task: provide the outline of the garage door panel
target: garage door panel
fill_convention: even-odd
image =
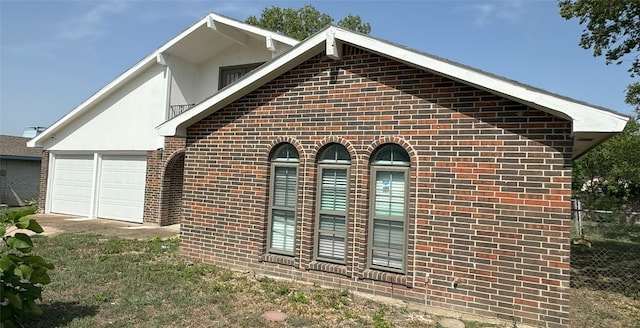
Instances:
[[[146,176],[146,156],[108,156],[104,155],[102,159],[98,197],[98,217],[104,218],[121,220],[133,222],[142,222],[143,218],[145,184]]]
[[[93,155],[57,155],[54,160],[54,166],[51,196],[51,212],[56,213],[89,216],[91,197],[93,170]]]

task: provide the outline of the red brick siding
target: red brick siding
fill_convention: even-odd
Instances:
[[[182,195],[183,181],[184,159],[184,151],[180,151],[167,161],[165,168],[163,179],[163,187],[162,202],[160,216],[160,225],[170,225],[180,223],[182,212]]]
[[[46,197],[48,184],[47,183],[48,179],[49,165],[49,158],[50,154],[49,151],[43,151],[42,156],[41,162],[40,177],[40,181],[38,205],[38,213],[45,213],[46,208]]]
[[[551,327],[568,326],[571,151],[570,122],[489,93],[379,56],[346,47],[342,61],[334,61],[319,55],[190,127],[188,133],[185,163],[181,251],[188,256],[231,267],[397,298],[418,303],[483,315],[535,325],[543,322]],[[400,144],[411,155],[407,263],[407,275],[401,275],[366,269],[367,227],[369,219],[369,158],[377,146],[389,142]],[[315,158],[319,149],[330,141],[346,145],[352,155],[347,266],[312,261],[316,179]],[[281,142],[292,142],[300,154],[296,241],[294,257],[265,254],[269,176],[268,152]]]
[[[145,204],[143,218],[144,223],[155,223],[161,225],[168,225],[180,222],[182,189],[181,170],[183,165],[183,161],[172,162],[170,166],[170,160],[175,158],[175,154],[184,151],[185,143],[185,138],[173,137],[165,137],[165,148],[147,152],[147,168],[145,188]],[[165,181],[168,173],[169,179]]]
[[[151,223],[160,224],[159,220],[160,210],[161,191],[162,181],[162,150],[147,151],[147,161],[145,189],[145,196],[143,218],[143,223]]]

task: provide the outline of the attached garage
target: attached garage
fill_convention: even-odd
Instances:
[[[143,219],[145,185],[146,175],[146,156],[138,155],[110,155],[105,154],[77,155],[60,154],[54,156],[52,164],[53,168],[50,184],[50,212],[55,213],[94,217],[142,223]]]
[[[59,155],[55,157],[53,174],[51,184],[51,202],[50,211],[54,213],[68,214],[86,216],[90,215],[91,196],[93,176],[93,155]]]
[[[143,212],[146,170],[146,157],[142,156],[105,156],[102,157],[98,196],[97,217],[143,223]]]

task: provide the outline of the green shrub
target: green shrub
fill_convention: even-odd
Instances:
[[[42,287],[51,282],[47,271],[53,269],[53,265],[40,256],[31,254],[33,243],[30,237],[26,234],[17,232],[12,236],[4,234],[20,229],[24,229],[39,233],[43,232],[42,228],[34,219],[24,216],[35,212],[35,208],[5,213],[0,213],[0,234],[2,238],[0,258],[0,326],[5,327],[20,327],[22,319],[43,313],[34,301],[41,298]]]

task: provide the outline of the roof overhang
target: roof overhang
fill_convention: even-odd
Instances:
[[[265,46],[274,53],[278,50],[278,43],[290,46],[296,45],[299,41],[282,35],[255,27],[239,21],[216,14],[211,13],[206,16],[147,56],[116,78],[110,82],[90,97],[27,143],[27,147],[42,147],[46,141],[58,131],[62,129],[79,116],[90,110],[94,105],[113,93],[121,86],[137,77],[147,69],[157,64],[167,66],[166,55],[181,55],[187,57],[186,60],[194,62],[202,61],[202,57],[205,53],[202,49],[199,53],[190,53],[184,49],[193,50],[192,45],[206,39],[210,40],[210,36],[206,36],[205,32],[213,30],[221,39],[242,44],[248,38],[264,38]],[[216,51],[214,47],[206,52],[210,54]],[[214,42],[209,45],[215,47]]]
[[[30,156],[10,155],[0,155],[0,159],[5,160],[14,160],[33,161],[41,161],[42,157]]]
[[[575,158],[612,136],[622,131],[629,117],[605,108],[585,103],[466,66],[454,62],[335,26],[330,26],[307,39],[284,54],[268,63],[186,112],[156,127],[161,136],[186,136],[186,128],[268,82],[276,77],[324,50],[330,58],[340,59],[340,44],[345,43],[385,56],[414,67],[435,73],[501,96],[571,121],[574,141],[573,156]]]

